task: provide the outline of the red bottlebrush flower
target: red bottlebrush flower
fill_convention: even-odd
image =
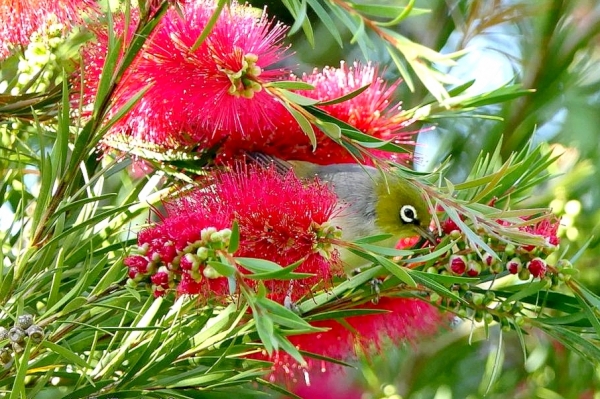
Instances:
[[[0,0],[0,20],[4,21],[0,26],[0,60],[8,57],[15,48],[28,46],[31,35],[47,24],[55,22],[65,25],[66,28],[82,24],[84,16],[93,17],[98,16],[99,10],[97,2],[92,0]]]
[[[319,107],[333,116],[355,127],[364,133],[385,140],[394,140],[395,143],[413,145],[414,132],[401,131],[413,121],[401,118],[399,105],[392,105],[392,96],[400,81],[387,86],[376,67],[356,63],[350,68],[342,61],[340,68],[325,67],[321,72],[316,70],[310,75],[305,75],[300,79],[314,86],[314,90],[298,91],[299,94],[322,101],[335,99],[358,89],[366,85],[370,85],[365,91],[350,100],[338,104]],[[346,163],[355,163],[356,161],[348,151],[315,128],[317,146],[314,152],[309,139],[289,113],[282,112],[277,119],[273,120],[274,125],[271,135],[262,137],[253,134],[239,141],[231,141],[225,144],[222,155],[224,159],[234,159],[245,151],[261,152],[286,160],[301,160],[321,164]],[[373,150],[371,154],[402,162],[410,158],[411,154],[396,154]],[[365,163],[371,163],[366,158]]]
[[[532,234],[544,237],[547,243],[553,246],[557,246],[559,244],[560,240],[557,235],[557,231],[560,224],[560,219],[552,214],[548,214],[546,218],[534,225],[526,226],[521,228],[521,230],[526,231]],[[536,247],[532,245],[527,245],[522,248],[529,252],[534,251]]]
[[[247,174],[240,173],[224,174],[220,178],[210,205],[215,207],[222,203],[227,205],[228,210],[238,222],[242,241],[236,256],[253,257],[270,260],[285,266],[303,258],[307,258],[296,271],[316,274],[316,277],[300,280],[293,283],[278,281],[269,282],[267,286],[271,291],[274,300],[282,301],[292,286],[291,299],[295,300],[309,292],[312,285],[324,280],[329,280],[332,275],[342,273],[337,251],[333,252],[330,259],[324,258],[318,250],[320,245],[318,240],[319,226],[325,226],[338,210],[337,198],[327,185],[319,182],[307,183],[299,179],[291,172],[283,177],[273,169],[266,169],[251,168]]]
[[[348,399],[362,399],[364,391],[361,387],[356,385],[356,381],[343,370],[336,370],[336,372],[319,372],[315,371],[308,374],[304,384],[298,384],[293,388],[293,392],[298,396],[304,399],[337,399],[341,398]]]
[[[288,76],[283,69],[272,69],[272,65],[281,60],[285,50],[281,43],[286,29],[283,25],[271,22],[265,15],[257,18],[255,9],[233,2],[229,8],[223,10],[211,32],[197,50],[191,50],[206,26],[215,8],[215,1],[197,0],[180,4],[181,14],[175,7],[169,10],[123,77],[115,92],[113,106],[114,113],[145,87],[152,87],[129,112],[111,130],[107,142],[110,147],[110,138],[118,141],[121,134],[140,142],[154,144],[164,148],[176,148],[192,144],[209,146],[227,137],[238,138],[251,131],[261,135],[271,132],[272,120],[287,112],[277,100],[262,88],[263,84]]]
[[[252,168],[216,175],[210,189],[201,189],[165,205],[167,213],[158,224],[141,232],[138,237],[139,252],[144,255],[133,255],[125,259],[125,264],[137,273],[144,273],[152,278],[157,269],[165,267],[179,284],[177,290],[178,294],[202,294],[208,297],[226,295],[230,287],[226,278],[218,276],[205,262],[211,251],[209,243],[222,236],[214,235],[219,230],[223,231],[237,221],[240,232],[240,245],[234,256],[267,259],[285,266],[302,259],[303,263],[297,268],[297,272],[312,273],[316,276],[294,282],[273,280],[264,282],[271,292],[270,297],[282,303],[287,296],[293,301],[310,292],[312,286],[323,281],[328,281],[333,275],[343,273],[337,254],[323,238],[333,227],[327,225],[338,209],[337,197],[326,185],[317,181],[308,183],[300,180],[291,172],[283,176],[272,169]],[[139,267],[143,259],[148,265],[145,272]],[[163,289],[168,289],[163,285],[155,284]]]
[[[73,101],[79,101],[80,93],[83,95],[83,104],[87,105],[95,102],[98,87],[108,51],[109,35],[106,24],[97,22],[88,25],[89,31],[95,36],[95,40],[88,42],[81,50],[82,64],[81,62],[82,76],[77,73],[73,75],[72,81],[74,89]],[[127,33],[125,32],[126,26],[126,19],[124,14],[115,14],[113,21],[113,33],[115,37],[123,39],[125,44],[123,45],[128,45],[132,38],[139,20],[139,13],[137,9],[132,8],[130,14],[130,20]]]
[[[453,232],[456,231],[460,232],[460,229],[454,220],[448,218],[441,223],[441,228],[444,234],[449,235]]]
[[[335,320],[327,320],[310,323],[317,327],[330,328],[325,332],[289,336],[290,340],[298,349],[328,357],[339,359],[345,359],[355,356],[357,345],[367,351],[380,351],[387,338],[394,342],[405,341],[413,341],[422,336],[436,332],[442,324],[442,318],[439,312],[432,306],[419,300],[413,299],[382,297],[377,304],[368,303],[357,306],[356,309],[377,309],[390,311],[386,313],[349,317],[344,320],[351,329]],[[279,379],[292,382],[299,380],[305,380],[304,373],[318,367],[323,371],[327,370],[327,365],[323,363],[314,364],[309,358],[309,370],[302,369],[287,353],[279,352],[274,355],[273,374],[269,377],[273,381]],[[335,369],[334,364],[329,367]]]
[[[533,277],[539,278],[543,278],[545,275],[547,268],[546,262],[542,259],[537,257],[528,262],[527,267]]]
[[[342,61],[339,68],[324,68],[320,73],[316,70],[310,75],[303,76],[302,80],[314,86],[315,90],[300,92],[305,96],[323,101],[338,98],[367,85],[370,85],[364,92],[347,101],[331,105],[319,107],[334,117],[351,125],[366,134],[385,140],[392,140],[397,144],[414,145],[414,132],[401,131],[413,122],[401,116],[401,108],[399,104],[393,104],[391,99],[401,80],[389,85],[382,78],[378,69],[369,64],[365,65],[356,63],[350,68]],[[321,164],[355,162],[350,154],[333,141],[321,134],[316,153],[307,150],[306,154],[313,159],[307,159]],[[410,158],[410,154],[395,154],[376,151],[372,153],[400,162],[405,161]]]

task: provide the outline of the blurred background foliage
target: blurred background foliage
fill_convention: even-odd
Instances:
[[[588,245],[575,266],[581,270],[581,280],[595,293],[600,294],[600,268],[596,267],[600,254],[600,179],[597,175],[600,165],[600,5],[596,0],[415,0],[414,7],[429,12],[418,12],[393,28],[414,42],[445,53],[468,50],[453,66],[439,66],[440,70],[463,82],[476,80],[467,93],[482,93],[509,83],[519,83],[536,91],[528,96],[491,106],[413,125],[413,129],[420,129],[415,166],[417,170],[431,170],[447,158],[451,158],[449,178],[456,183],[464,180],[480,152],[492,152],[501,139],[504,159],[527,144],[545,142],[560,158],[550,171],[555,178],[538,188],[525,205],[529,207],[551,207],[562,217],[561,246],[572,256]],[[600,398],[600,366],[590,364],[542,334],[533,333],[525,337],[527,358],[515,332],[502,333],[494,327],[488,337],[481,326],[458,322],[432,342],[411,343],[399,348],[390,342],[390,350],[375,358],[354,359],[357,367],[335,376],[335,385],[352,387],[353,396],[365,398],[445,399],[456,398]],[[70,58],[87,36],[77,32],[65,40],[54,37],[41,37],[30,45],[27,63],[14,56],[5,62],[0,73],[0,92],[23,96],[20,103],[23,121],[12,120],[0,126],[3,147],[26,146],[48,147],[42,125],[24,122],[36,120],[30,109],[42,110],[37,114],[56,115],[51,106],[61,97],[58,91],[45,92],[45,88],[61,82],[60,68],[70,71]],[[342,48],[309,6],[308,15],[314,27],[314,47],[300,30],[289,37],[295,53],[286,60],[295,70],[309,72],[315,67],[339,65],[339,61],[363,60],[386,66],[386,77],[393,81],[401,77],[385,49],[377,47],[362,49],[349,43],[354,34],[336,19],[343,43]],[[5,207],[0,230],[4,234],[11,229],[8,215],[12,212],[28,212],[17,208],[20,199],[31,194],[21,186],[28,181],[16,176]],[[404,109],[408,109],[432,100],[429,91],[414,77],[414,91],[401,84],[397,93]],[[284,1],[251,0],[254,7],[267,7],[269,14],[291,25],[295,22]],[[125,173],[109,178],[106,183],[123,196],[136,184]],[[362,4],[405,5],[407,0],[363,0]],[[500,374],[493,368],[499,355],[502,366]],[[321,3],[342,4],[343,0],[325,0]],[[15,244],[3,236],[3,246]],[[0,170],[5,170],[4,159],[0,159]],[[0,95],[0,118],[4,106]],[[323,386],[316,385],[319,392],[324,395]],[[21,135],[8,134],[16,129]],[[148,213],[137,210],[144,218]]]
[[[525,205],[529,207],[550,207],[562,218],[561,247],[572,255],[585,246],[589,246],[577,263],[583,281],[596,293],[600,293],[600,177],[600,11],[600,2],[593,0],[416,0],[414,8],[431,10],[405,20],[394,29],[413,41],[444,53],[467,50],[455,65],[441,70],[464,82],[476,80],[467,93],[482,93],[509,83],[518,83],[535,91],[530,95],[500,104],[465,112],[418,125],[421,130],[416,151],[415,169],[430,170],[449,157],[451,161],[450,179],[454,182],[464,181],[479,152],[492,152],[501,140],[504,159],[530,142],[546,142],[550,150],[562,155],[550,171],[554,178],[537,189]],[[358,381],[366,390],[365,398],[509,398],[600,398],[600,367],[593,366],[541,335],[526,336],[528,356],[526,362],[514,332],[505,334],[504,363],[501,375],[488,394],[484,396],[491,371],[490,362],[499,352],[497,338],[486,339],[479,328],[463,321],[451,333],[442,335],[437,342],[400,348],[373,362],[361,362],[360,371],[346,377]],[[369,48],[367,55],[355,45],[348,44],[354,34],[337,22],[345,44],[341,48],[310,8],[308,14],[312,21],[317,39],[313,48],[301,32],[290,37],[296,54],[287,61],[305,71],[328,65],[337,66],[340,60],[361,60],[389,66],[385,71],[391,81],[401,77],[383,48]],[[428,90],[414,78],[415,89],[412,93],[406,85],[401,85],[397,93],[404,109],[409,109],[430,100]],[[289,23],[294,21],[283,2],[252,0],[252,4],[258,7],[266,6],[270,13]],[[406,5],[406,1],[354,1],[359,4]],[[351,383],[340,378],[340,384]],[[341,1],[327,0],[334,4]]]

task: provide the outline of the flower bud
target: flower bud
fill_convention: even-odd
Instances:
[[[493,315],[489,313],[485,313],[484,316],[484,322],[489,325],[489,324],[493,323],[494,319]]]
[[[209,251],[208,248],[202,246],[198,248],[196,254],[199,259],[199,260],[203,261],[207,259],[209,255]]]
[[[557,266],[558,270],[562,271],[564,269],[572,269],[573,267],[572,263],[569,261],[565,259],[562,259],[558,261]]]
[[[484,313],[482,310],[478,309],[479,310],[476,310],[474,317],[475,321],[479,322],[483,321]]]
[[[33,323],[33,316],[29,314],[24,314],[19,316],[18,315],[17,320],[15,326],[25,330],[30,327]]]
[[[492,291],[486,291],[484,300],[483,304],[487,306],[488,305],[494,301],[496,297],[494,292]]]
[[[32,325],[27,328],[26,332],[29,337],[33,343],[38,344],[44,339],[44,331],[40,326],[36,325]]]
[[[522,268],[522,270],[520,270],[518,274],[518,278],[523,281],[526,281],[530,279],[531,275],[530,271],[526,268]]]
[[[221,240],[227,245],[228,245],[232,234],[232,231],[229,229],[227,228],[220,231],[221,235]]]
[[[448,218],[449,219],[444,220],[441,225],[442,230],[445,234],[449,235],[456,231],[460,234],[460,230],[457,225],[452,219]]]
[[[212,227],[207,227],[209,228],[202,229],[200,234],[202,241],[206,242],[207,243],[209,242],[212,235],[213,234],[217,232],[216,228]]]
[[[480,293],[473,293],[473,295],[472,300],[475,305],[479,306],[483,305],[485,297],[486,296]]]
[[[457,275],[461,275],[465,273],[467,266],[466,258],[463,256],[456,255],[452,255],[450,258],[449,263],[449,271],[450,271]]]
[[[496,257],[495,257],[491,254],[486,252],[482,257],[483,263],[489,267],[490,267],[496,263],[497,261]]]
[[[545,275],[547,268],[546,262],[542,259],[538,257],[531,260],[527,265],[527,269],[530,271],[531,275],[537,278],[543,278]]]
[[[26,334],[24,330],[18,327],[12,327],[8,332],[8,338],[11,342],[16,343],[21,343],[24,341]]]
[[[213,279],[217,278],[222,277],[212,266],[206,266],[202,272],[202,273],[205,277],[209,279]]]
[[[513,257],[506,265],[506,269],[512,274],[519,274],[519,273],[522,269],[522,261],[517,257]]]
[[[8,330],[4,327],[0,327],[0,341],[3,340],[8,339]]]
[[[513,244],[507,244],[504,251],[508,256],[512,256],[515,254],[516,248]]]
[[[481,273],[482,267],[480,263],[474,260],[468,260],[467,265],[466,272],[469,277],[475,277],[479,275]]]
[[[490,267],[490,271],[494,274],[498,274],[504,271],[504,266],[503,264],[498,262],[494,262]]]

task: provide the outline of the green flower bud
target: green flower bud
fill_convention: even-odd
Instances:
[[[491,291],[486,291],[484,300],[483,304],[487,306],[495,300],[495,293]]]
[[[572,263],[566,259],[562,259],[558,261],[557,266],[558,270],[562,271],[564,269],[572,269],[573,267]]]
[[[507,244],[504,251],[508,256],[512,256],[515,254],[516,250],[516,249],[515,245],[511,244]]]
[[[492,323],[493,323],[494,319],[493,315],[489,313],[485,313],[484,318],[484,322],[488,325]]]
[[[475,321],[479,322],[483,321],[484,314],[483,311],[478,309],[479,310],[476,310],[474,317]]]
[[[486,296],[480,293],[473,293],[473,297],[472,300],[475,305],[479,306],[483,305],[483,304],[485,297]]]
[[[209,258],[209,249],[205,247],[199,247],[197,250],[196,254],[199,259],[199,260],[204,261]]]
[[[213,234],[217,232],[216,228],[212,227],[207,227],[209,228],[202,229],[200,235],[203,242],[207,243],[209,242],[212,235]]]
[[[206,266],[203,271],[202,273],[205,277],[209,279],[213,279],[217,278],[222,277],[214,268],[210,266]]]
[[[531,274],[529,270],[530,269],[524,268],[518,273],[518,278],[523,281],[526,281],[530,279],[531,275]]]

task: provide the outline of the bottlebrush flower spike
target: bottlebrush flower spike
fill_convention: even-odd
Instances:
[[[334,117],[348,123],[364,133],[385,140],[392,140],[397,144],[403,144],[414,145],[414,132],[403,131],[412,121],[402,117],[400,103],[393,104],[393,95],[401,81],[399,80],[389,85],[384,81],[378,69],[370,64],[355,63],[350,67],[342,61],[339,68],[326,67],[320,72],[316,70],[310,75],[303,75],[302,80],[314,86],[316,90],[308,90],[300,93],[308,97],[317,99],[321,101],[333,100],[365,86],[370,85],[365,91],[349,100],[340,103],[319,107]],[[324,135],[320,135],[321,137],[314,159],[320,163],[333,163],[328,158],[340,163],[347,162],[355,162],[349,153]],[[379,152],[374,153],[402,162],[410,158],[410,154],[396,154]]]
[[[152,87],[130,111],[111,130],[109,137],[115,139],[122,135],[141,142],[154,144],[164,148],[176,148],[192,144],[209,146],[226,137],[240,137],[251,131],[260,134],[270,132],[272,120],[287,112],[277,100],[261,88],[265,83],[283,78],[288,72],[282,69],[273,69],[272,65],[283,59],[285,50],[282,43],[286,29],[283,25],[271,22],[264,14],[258,18],[255,9],[232,2],[231,6],[223,10],[210,33],[196,50],[191,50],[206,26],[215,9],[215,2],[210,0],[194,0],[180,4],[181,13],[173,7],[167,11],[156,29],[123,77],[115,92],[113,106],[113,114],[144,88]]]
[[[296,78],[314,86],[315,90],[301,90],[298,94],[323,101],[332,100],[348,94],[364,86],[369,85],[366,90],[354,98],[337,104],[319,107],[334,117],[348,123],[364,133],[385,140],[393,140],[397,144],[414,145],[414,132],[403,131],[412,121],[403,118],[400,114],[401,108],[393,103],[392,97],[400,82],[389,85],[383,80],[378,69],[373,66],[356,63],[350,68],[343,61],[339,68],[326,67],[321,71],[316,70],[311,74]],[[356,162],[347,150],[315,128],[317,146],[314,152],[310,140],[290,114],[284,111],[283,107],[278,117],[272,121],[274,125],[270,135],[264,136],[249,130],[247,135],[239,140],[231,140],[225,144],[221,155],[223,159],[235,159],[243,152],[260,152],[286,160],[301,160],[321,164],[344,163],[352,163]],[[381,151],[371,150],[373,154],[400,162],[411,158],[411,154],[395,154]],[[368,158],[364,163],[371,163]]]
[[[138,234],[138,252],[126,258],[124,263],[129,269],[129,276],[135,282],[152,280],[156,295],[163,295],[176,284],[178,294],[201,294],[208,298],[226,296],[230,287],[227,279],[217,274],[204,263],[218,244],[226,251],[228,243],[228,228],[237,220],[240,233],[240,245],[234,256],[261,258],[286,266],[299,260],[305,259],[295,271],[315,274],[314,277],[293,281],[269,280],[264,283],[270,291],[270,297],[282,304],[287,297],[293,301],[309,293],[314,284],[327,283],[332,276],[343,273],[337,252],[327,244],[328,234],[335,234],[335,228],[328,223],[338,209],[336,196],[326,185],[317,181],[308,183],[300,180],[292,173],[282,176],[272,169],[250,168],[215,175],[211,188],[199,189],[186,196],[165,204],[167,213],[160,222]]]
[[[49,23],[63,24],[67,28],[82,24],[84,16],[95,18],[100,12],[97,2],[92,0],[0,0],[0,21],[4,21],[0,26],[0,61],[9,56],[15,48],[27,46],[33,33]]]
[[[419,300],[402,298],[382,297],[377,304],[367,303],[355,307],[355,309],[375,309],[386,310],[390,313],[384,313],[350,317],[344,319],[345,325],[335,320],[312,321],[311,325],[330,329],[325,332],[289,336],[290,341],[300,350],[309,352],[337,359],[347,359],[356,355],[357,348],[368,352],[380,351],[386,339],[390,339],[394,342],[413,341],[423,336],[435,333],[442,326],[443,317],[433,306]],[[318,370],[325,371],[328,367],[334,369],[335,365],[308,359],[309,364],[308,369],[304,369],[290,356],[282,351],[274,354],[272,373],[270,377],[271,381],[282,380],[290,382],[305,381],[304,373],[308,372],[309,376]],[[262,357],[267,357],[265,352]]]

